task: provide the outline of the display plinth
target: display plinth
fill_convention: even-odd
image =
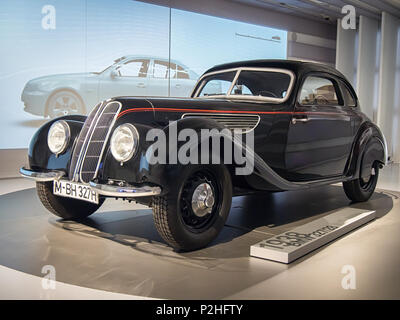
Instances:
[[[296,228],[260,242],[251,246],[250,251],[251,256],[275,261],[285,263],[289,263],[328,243],[329,242],[374,219],[376,211],[368,211],[352,208],[345,208]]]

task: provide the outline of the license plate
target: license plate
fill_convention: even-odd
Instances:
[[[99,202],[99,197],[97,192],[89,186],[78,183],[60,180],[58,181],[55,180],[53,184],[53,194],[59,196],[67,197],[82,200],[93,203],[98,204]]]

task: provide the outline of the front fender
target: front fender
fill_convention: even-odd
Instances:
[[[78,136],[85,120],[86,120],[86,116],[72,115],[74,116],[66,116],[54,119],[46,123],[38,129],[32,138],[28,149],[29,165],[31,169],[40,170],[40,169],[57,170],[68,172],[68,168],[72,154],[76,139]],[[48,131],[51,125],[58,120],[64,120],[69,124],[71,134],[70,139],[65,151],[57,156],[51,152],[48,147],[47,140]]]
[[[194,149],[199,149],[197,163],[201,163],[201,147],[204,142],[201,138],[201,130],[204,129],[214,130],[229,130],[215,120],[207,119],[194,118],[185,118],[174,121],[163,127],[152,127],[134,123],[139,133],[140,138],[138,151],[132,159],[123,164],[117,163],[110,151],[108,145],[108,150],[104,159],[104,168],[100,171],[99,179],[105,181],[109,179],[114,180],[123,180],[133,184],[137,184],[144,183],[158,185],[163,187],[163,193],[167,193],[171,184],[175,184],[183,167],[188,164],[178,161],[178,153],[181,149],[183,145],[192,153]],[[186,129],[191,129],[196,136],[194,143],[190,145],[191,139],[178,140],[178,135]],[[158,134],[162,134],[165,141],[160,142],[160,146],[164,147],[165,159],[160,159],[159,154],[159,149],[155,150],[157,148],[155,143],[159,141]],[[224,158],[224,153],[220,151],[219,163],[225,163]],[[228,169],[232,168],[236,165],[233,163],[227,165]],[[216,156],[212,152],[208,152],[210,157]],[[207,159],[207,163],[212,163],[212,159]],[[157,128],[160,131],[150,131]],[[234,144],[234,148],[238,147]]]

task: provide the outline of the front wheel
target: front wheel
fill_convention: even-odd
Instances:
[[[93,213],[101,206],[104,201],[104,197],[99,199],[99,204],[90,203],[85,201],[78,200],[64,197],[57,196],[53,194],[53,182],[37,182],[36,185],[37,193],[41,202],[47,210],[60,217],[67,220],[80,220],[87,217]]]
[[[195,250],[206,246],[217,236],[223,227],[228,216],[230,210],[232,198],[232,184],[229,172],[225,166],[209,165],[201,165],[197,166],[189,166],[184,169],[181,175],[182,179],[176,189],[176,192],[171,192],[166,196],[154,197],[152,203],[155,225],[162,238],[175,249],[186,251]]]
[[[84,104],[82,100],[78,95],[71,91],[67,90],[61,90],[52,94],[49,98],[47,102],[47,113],[51,119],[63,116],[80,114],[84,114]]]
[[[371,173],[368,178],[362,178],[361,176],[357,179],[345,182],[343,182],[343,187],[346,194],[349,199],[356,202],[363,202],[368,200],[373,194],[377,184],[379,173],[379,166],[378,162],[375,162],[371,169]]]

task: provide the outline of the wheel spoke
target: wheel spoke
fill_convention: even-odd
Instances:
[[[66,92],[60,92],[54,96],[50,102],[51,109],[51,113],[49,114],[54,117],[72,114],[76,114],[80,112],[80,103],[77,97],[75,97],[72,93]]]
[[[66,96],[63,96],[62,98],[64,105],[68,105],[70,100],[70,98]]]

